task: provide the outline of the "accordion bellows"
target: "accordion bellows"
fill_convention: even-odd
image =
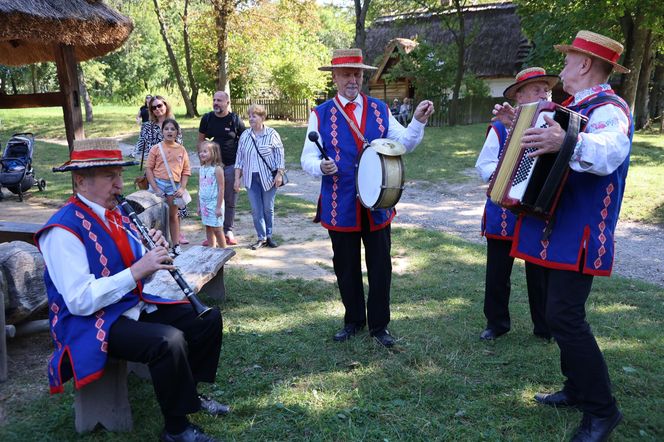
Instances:
[[[549,219],[555,210],[556,203],[569,171],[569,162],[579,135],[587,122],[587,118],[566,108],[551,102],[536,102],[519,106],[511,132],[506,141],[496,170],[491,180],[487,194],[494,203],[518,213],[525,213]],[[521,147],[521,140],[525,131],[532,127],[548,127],[543,117],[546,115],[559,123],[566,133],[563,144],[559,152],[532,157],[527,156],[537,149]]]

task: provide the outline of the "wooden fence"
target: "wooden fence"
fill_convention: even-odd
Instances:
[[[240,98],[232,100],[232,107],[233,111],[244,118],[246,118],[248,108],[250,104],[259,104],[265,107],[268,119],[277,120],[285,120],[303,122],[308,121],[311,109],[315,104],[313,101],[306,99],[295,100],[283,99],[262,99]]]
[[[259,104],[265,107],[269,119],[276,120],[285,120],[301,122],[308,121],[311,108],[317,104],[312,100],[304,99],[298,100],[276,99],[257,99],[239,98],[232,100],[233,111],[246,118],[248,106],[252,104]],[[488,123],[492,116],[491,111],[494,105],[506,101],[501,97],[469,97],[459,100],[458,109],[456,115],[456,125],[463,125],[479,123]],[[430,98],[434,103],[436,110],[434,114],[429,120],[428,126],[435,127],[448,126],[450,121],[449,108],[449,99],[446,97]],[[415,106],[421,99],[414,99]]]
[[[456,115],[456,125],[465,125],[479,123],[488,123],[492,116],[491,112],[495,104],[504,102],[506,100],[501,97],[469,97],[459,100]],[[428,98],[434,102],[435,112],[429,120],[427,126],[436,127],[448,126],[450,121],[449,107],[450,103],[448,97]],[[415,99],[415,105],[421,100]]]

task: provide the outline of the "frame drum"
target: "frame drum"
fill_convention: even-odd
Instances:
[[[359,199],[363,206],[372,210],[392,208],[396,205],[400,198],[404,187],[404,168],[401,156],[390,156],[379,153],[371,147],[367,147],[361,152],[356,169],[356,185]]]

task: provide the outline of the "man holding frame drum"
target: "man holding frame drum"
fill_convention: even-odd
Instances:
[[[537,394],[534,399],[544,405],[559,407],[579,407],[583,413],[583,418],[571,441],[605,441],[622,418],[611,391],[608,369],[601,351],[586,319],[585,304],[590,294],[594,276],[609,276],[612,270],[614,247],[613,237],[621,205],[629,163],[633,126],[629,107],[611,88],[607,81],[612,72],[629,73],[627,69],[617,63],[623,50],[621,44],[605,36],[587,31],[579,31],[571,45],[555,45],[556,50],[565,53],[565,66],[560,75],[564,90],[572,96],[562,105],[589,118],[584,132],[579,134],[569,166],[569,174],[560,194],[554,221],[549,222],[532,216],[521,215],[517,221],[511,254],[543,268],[546,300],[546,322],[560,349],[561,369],[566,379],[562,390],[551,394]],[[522,138],[522,148],[536,148],[531,156],[560,151],[566,133],[556,121],[544,116],[550,127],[526,129]],[[544,240],[544,232],[550,233]]]
[[[339,49],[334,51],[331,65],[318,68],[323,71],[330,71],[338,92],[336,96],[315,108],[310,116],[307,133],[320,134],[322,152],[310,138],[306,139],[301,157],[302,169],[316,177],[322,176],[321,191],[316,218],[328,230],[334,254],[333,264],[345,310],[344,327],[333,336],[334,341],[341,342],[351,338],[368,324],[370,335],[387,348],[394,346],[395,340],[387,329],[390,318],[389,300],[392,269],[390,252],[391,244],[390,224],[395,214],[394,208],[368,209],[362,206],[357,196],[355,171],[358,158],[367,143],[379,138],[387,138],[402,143],[406,151],[412,151],[421,141],[428,118],[434,111],[433,103],[425,99],[415,109],[413,120],[406,129],[398,122],[384,102],[361,93],[364,71],[377,69],[363,63],[361,49]],[[365,305],[361,263],[361,243],[364,243],[369,285],[369,294]]]

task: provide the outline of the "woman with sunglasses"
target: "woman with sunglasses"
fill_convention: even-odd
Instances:
[[[148,152],[151,148],[164,140],[161,128],[165,119],[175,119],[170,106],[163,96],[159,95],[155,95],[151,99],[148,106],[149,114],[149,122],[143,124],[134,152],[134,158],[141,158],[141,169]],[[180,218],[184,218],[188,215],[187,208],[179,209],[178,214]],[[178,240],[180,244],[188,244],[189,242],[181,232]],[[175,142],[182,145],[183,141],[181,130],[178,133]]]
[[[161,129],[163,122],[168,118],[174,118],[171,107],[163,97],[159,95],[155,95],[150,101],[148,106],[149,114],[149,122],[143,124],[134,152],[134,157],[143,159],[143,155],[147,154],[151,147],[163,141],[163,135]],[[178,144],[182,144],[182,134],[178,133],[176,141]]]

